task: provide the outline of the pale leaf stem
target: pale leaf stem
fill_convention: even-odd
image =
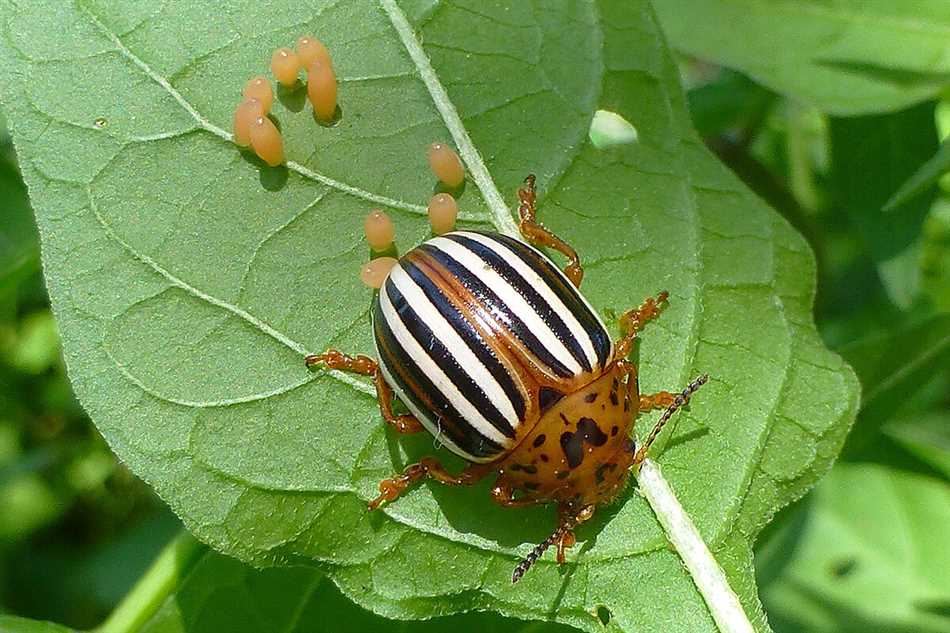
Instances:
[[[182,530],[175,538],[168,543],[144,574],[105,621],[92,633],[136,633],[156,613],[171,593],[177,588],[184,573],[190,568],[191,564],[200,553],[206,548],[186,531]]]
[[[648,458],[642,463],[638,476],[639,490],[651,506],[658,520],[664,529],[669,540],[683,561],[719,629],[724,633],[753,633],[753,628],[736,595],[730,586],[724,572],[709,549],[690,518],[682,507],[670,486],[663,477],[658,465]]]

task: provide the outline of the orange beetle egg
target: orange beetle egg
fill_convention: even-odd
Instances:
[[[264,76],[255,76],[248,81],[244,88],[243,93],[245,97],[254,97],[260,100],[264,114],[269,114],[273,101],[273,92],[269,81]]]
[[[383,282],[397,261],[394,257],[380,257],[372,260],[364,265],[361,269],[360,274],[360,278],[363,283],[368,286],[375,289],[380,288]]]
[[[251,146],[257,155],[269,165],[273,167],[283,163],[284,159],[282,138],[280,133],[271,120],[265,116],[259,116],[250,124],[250,138]]]
[[[450,147],[445,144],[436,142],[429,146],[428,153],[428,160],[431,168],[435,176],[442,182],[450,187],[455,188],[462,184],[464,177],[464,168],[458,154]]]
[[[441,193],[432,197],[428,206],[428,214],[433,233],[440,235],[449,232],[454,228],[458,212],[458,207],[457,203],[453,197],[446,193]]]
[[[233,137],[236,144],[242,147],[247,147],[251,144],[250,135],[250,129],[252,122],[264,114],[260,100],[254,97],[245,97],[238,105],[235,109],[233,125]]]
[[[312,36],[307,35],[298,38],[296,48],[303,67],[308,69],[316,61],[320,61],[332,67],[330,55],[328,50],[322,42]]]
[[[299,56],[292,49],[286,48],[279,48],[272,54],[271,67],[272,71],[276,79],[285,86],[290,87],[296,84],[298,78],[298,74],[301,66]]]
[[[308,74],[308,96],[316,115],[320,120],[329,121],[333,119],[337,106],[337,88],[336,77],[330,64],[318,60],[309,67]]]
[[[392,245],[395,233],[395,229],[392,221],[386,213],[378,209],[374,209],[367,216],[364,222],[364,230],[367,241],[374,251],[383,251],[387,249]]]

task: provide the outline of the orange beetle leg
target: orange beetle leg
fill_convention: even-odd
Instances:
[[[629,354],[637,334],[648,322],[658,317],[668,300],[669,292],[663,291],[656,296],[647,298],[640,307],[625,312],[620,318],[620,327],[626,333],[617,343],[616,350],[616,358],[626,358]]]
[[[376,361],[364,355],[351,356],[332,349],[318,355],[313,354],[305,357],[305,363],[309,369],[320,364],[329,369],[364,375],[372,376],[377,393],[377,397],[381,413],[386,423],[400,433],[415,433],[423,430],[423,426],[415,416],[407,414],[397,415],[392,410],[393,391],[386,382]]]
[[[525,186],[518,190],[519,204],[519,229],[523,237],[527,240],[542,246],[552,248],[558,251],[568,258],[569,262],[563,271],[575,287],[579,287],[584,273],[577,252],[565,242],[536,221],[536,204],[535,177],[532,173],[525,180]]]
[[[447,485],[461,486],[474,484],[491,471],[481,464],[473,465],[465,469],[457,476],[451,475],[435,458],[426,457],[419,462],[408,466],[404,469],[403,473],[381,481],[379,485],[379,495],[369,503],[369,510],[376,510],[382,503],[394,501],[413,484],[425,479],[432,479]]]
[[[639,411],[644,412],[654,409],[661,409],[666,408],[673,404],[675,400],[675,396],[671,393],[667,391],[661,391],[654,394],[646,395],[640,395],[639,400]]]

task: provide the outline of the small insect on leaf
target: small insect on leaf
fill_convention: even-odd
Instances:
[[[293,87],[297,82],[301,64],[298,54],[289,48],[284,47],[275,50],[272,56],[271,67],[273,73],[278,82],[287,87]]]
[[[371,249],[378,252],[387,250],[392,245],[395,233],[395,229],[392,221],[386,213],[378,209],[374,209],[369,213],[364,221],[364,232]]]
[[[260,100],[255,97],[245,97],[237,106],[234,113],[233,128],[234,142],[241,147],[248,147],[251,143],[250,132],[251,124],[259,117],[264,115],[262,106]]]
[[[454,229],[458,213],[458,205],[455,199],[450,195],[446,193],[439,193],[432,197],[428,206],[428,215],[433,234],[440,235],[451,231]]]
[[[324,44],[319,40],[309,35],[298,37],[296,48],[303,68],[309,69],[317,60],[327,65],[332,67],[332,61],[328,50]]]
[[[263,76],[254,76],[246,84],[243,90],[244,97],[255,97],[260,101],[264,115],[269,114],[273,103],[273,91],[270,82]]]
[[[463,165],[457,153],[450,147],[443,143],[437,142],[430,145],[427,155],[432,172],[442,183],[454,189],[462,184],[465,174]]]
[[[258,116],[250,125],[250,138],[251,146],[255,153],[270,166],[274,167],[284,162],[283,144],[281,134],[267,116]]]
[[[329,121],[333,119],[337,106],[337,85],[336,78],[331,65],[327,62],[318,60],[309,67],[308,74],[308,83],[307,87],[308,97],[313,107],[315,115],[322,121]]]

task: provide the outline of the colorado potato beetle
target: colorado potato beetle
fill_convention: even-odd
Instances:
[[[546,549],[555,545],[559,564],[575,541],[574,528],[591,517],[597,507],[616,499],[671,415],[708,379],[703,374],[678,393],[640,394],[637,366],[627,358],[640,329],[658,316],[668,297],[666,291],[621,315],[622,337],[613,343],[602,320],[578,290],[584,272],[575,250],[536,221],[534,176],[519,191],[519,229],[525,241],[486,231],[458,231],[436,236],[402,256],[384,277],[371,309],[378,361],[363,355],[349,356],[335,350],[307,357],[305,364],[373,376],[383,419],[399,433],[414,433],[424,429],[471,464],[457,475],[449,473],[435,458],[427,457],[380,483],[378,496],[369,503],[370,510],[395,500],[412,484],[428,478],[456,487],[470,484],[497,473],[490,495],[497,504],[510,507],[557,502],[559,519],[555,531],[516,566],[511,580],[516,583]],[[661,408],[667,409],[638,448],[631,432],[637,413]],[[570,260],[563,272],[527,241],[557,250]],[[397,415],[392,407],[394,392],[412,413]]]

